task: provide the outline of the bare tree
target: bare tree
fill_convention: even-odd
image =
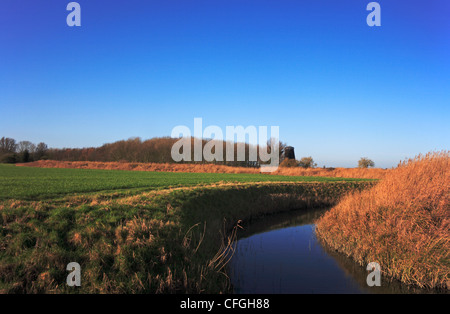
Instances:
[[[0,140],[0,152],[5,153],[12,153],[16,152],[17,148],[17,145],[15,140],[11,138],[7,138],[3,137]]]
[[[271,153],[272,146],[276,145],[277,141],[278,142],[279,156],[279,160],[280,162],[284,160],[284,155],[287,144],[283,142],[278,140],[275,138],[271,137],[267,142],[267,149],[268,153]]]
[[[31,142],[27,141],[22,141],[18,143],[17,149],[19,153],[23,153],[23,152],[27,151],[30,153],[34,153],[36,149],[36,145]]]
[[[47,152],[48,151],[48,147],[46,143],[41,142],[36,146],[35,153],[35,160],[41,159]]]

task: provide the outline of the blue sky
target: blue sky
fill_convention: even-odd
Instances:
[[[213,0],[106,1],[102,0],[80,0],[82,27],[68,27],[66,21],[68,0],[2,0],[0,11],[0,135],[35,142],[45,141],[50,147],[88,147],[137,136],[144,139],[169,135],[176,125],[186,125],[193,128],[194,118],[201,117],[204,125],[218,125],[224,129],[228,125],[280,126],[280,139],[295,147],[297,157],[312,156],[319,165],[354,167],[360,157],[369,157],[380,167],[394,167],[400,160],[433,150],[449,149],[450,59],[450,0],[377,1],[381,6],[381,27],[369,27],[366,23],[368,0]]]

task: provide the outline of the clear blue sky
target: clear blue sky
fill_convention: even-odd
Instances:
[[[66,25],[68,0],[1,0],[0,9],[0,135],[35,142],[45,141],[50,147],[88,147],[136,136],[147,138],[170,135],[173,127],[183,124],[193,128],[194,117],[202,117],[204,125],[279,126],[281,140],[295,147],[297,157],[312,156],[320,166],[356,166],[359,157],[368,156],[380,167],[394,167],[399,160],[433,150],[450,149],[450,0],[378,1],[381,6],[381,27],[369,27],[366,23],[368,0],[172,0],[128,1],[80,0],[82,26],[71,28]]]

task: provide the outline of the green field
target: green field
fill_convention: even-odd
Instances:
[[[149,172],[114,170],[68,169],[48,168],[18,167],[12,165],[0,165],[0,200],[10,199],[39,200],[74,194],[116,191],[127,191],[127,193],[174,187],[203,185],[221,182],[236,182],[240,183],[251,182],[323,182],[346,181],[360,181],[360,179],[312,177],[278,176],[266,174],[239,174],[217,173],[188,173],[166,172]]]

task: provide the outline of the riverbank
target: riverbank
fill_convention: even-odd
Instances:
[[[427,154],[404,162],[388,174],[373,188],[348,195],[317,222],[317,235],[330,247],[352,258],[360,264],[365,266],[370,262],[379,262],[383,276],[397,279],[404,283],[420,287],[450,289],[450,193],[449,189],[450,175],[450,159],[448,151]]]
[[[350,191],[360,190],[373,186],[375,182],[297,182],[293,183],[254,183],[216,184],[211,186],[171,188],[128,195],[113,193],[104,193],[70,196],[57,199],[36,201],[10,200],[3,201],[0,206],[0,223],[3,227],[0,242],[0,291],[4,293],[208,293],[230,292],[230,285],[224,269],[232,251],[226,249],[232,240],[240,221],[258,219],[266,215],[290,210],[329,206],[335,204]],[[78,262],[81,267],[81,287],[69,287],[65,284],[67,275],[66,267],[69,262]]]

